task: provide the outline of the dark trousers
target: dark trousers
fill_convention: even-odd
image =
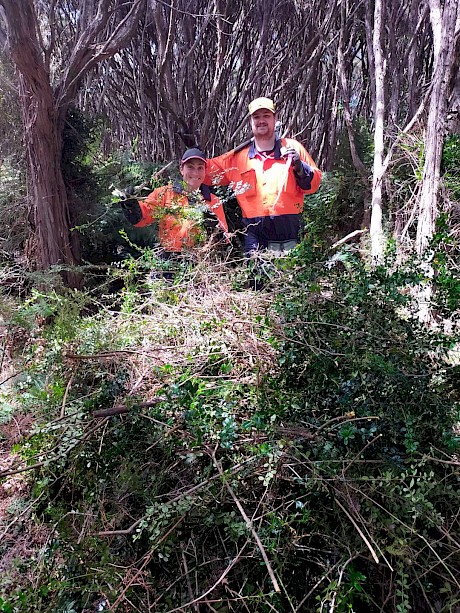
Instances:
[[[300,222],[300,214],[292,214],[290,215],[271,216],[250,218],[243,218],[242,221],[245,231],[244,248],[247,256],[256,251],[265,250],[269,249],[271,243],[280,243],[282,250],[282,244],[297,241],[299,232]]]

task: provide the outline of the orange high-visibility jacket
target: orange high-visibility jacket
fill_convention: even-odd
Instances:
[[[207,173],[204,182],[216,185],[230,185],[234,191],[244,218],[250,218],[291,214],[297,214],[302,211],[304,195],[315,193],[319,188],[322,174],[307,151],[298,141],[288,138],[284,138],[276,141],[274,155],[263,158],[256,153],[253,143],[241,149],[233,150],[222,155],[208,160]],[[281,157],[280,151],[281,147],[293,147],[298,152],[307,172],[306,164],[313,173],[308,189],[301,189],[297,183],[290,160]]]
[[[195,245],[200,231],[195,222],[180,215],[180,208],[189,208],[189,202],[187,196],[180,185],[169,185],[155,189],[145,200],[139,202],[142,218],[135,226],[142,227],[149,225],[158,219],[159,229],[159,241],[165,251],[174,252],[181,252],[183,248],[189,248]],[[219,225],[225,234],[229,232],[223,208],[219,199],[209,191],[209,186],[201,185],[201,192],[205,203],[211,212],[216,215]],[[163,209],[165,214],[160,214]]]

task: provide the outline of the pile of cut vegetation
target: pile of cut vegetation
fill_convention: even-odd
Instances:
[[[284,260],[260,259],[252,268],[204,249],[191,261],[161,263],[154,251],[144,250],[140,258],[127,260],[100,277],[93,291],[34,290],[26,301],[8,310],[9,327],[22,339],[13,349],[16,367],[23,370],[4,402],[14,403],[16,414],[33,418],[34,428],[15,445],[16,458],[1,473],[2,480],[25,474],[30,488],[21,497],[21,514],[13,510],[0,526],[7,537],[1,544],[0,611],[56,612],[125,611],[251,611],[456,611],[460,591],[458,541],[458,455],[459,366],[450,359],[456,335],[428,329],[417,322],[409,289],[421,280],[408,266],[370,270],[346,250],[332,262],[305,242]],[[14,543],[34,527],[39,535],[25,554]]]

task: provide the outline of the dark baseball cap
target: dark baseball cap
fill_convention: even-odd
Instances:
[[[207,159],[206,160],[206,155],[198,148],[190,148],[185,151],[181,158],[180,164],[181,163],[182,164],[188,160],[193,159],[197,159],[201,160],[206,163]]]

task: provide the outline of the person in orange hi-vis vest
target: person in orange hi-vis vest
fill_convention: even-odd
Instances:
[[[242,212],[242,222],[245,229],[245,252],[248,257],[260,250],[270,250],[281,254],[289,251],[297,244],[302,209],[305,194],[314,194],[320,186],[322,174],[305,148],[296,140],[289,138],[279,138],[275,129],[277,118],[273,100],[263,97],[253,100],[249,105],[249,114],[253,138],[235,149],[215,158],[209,159],[205,181],[217,185],[231,185]]]
[[[204,184],[207,160],[205,154],[198,148],[186,149],[180,160],[180,171],[184,181],[157,188],[142,201],[132,197],[121,201],[120,203],[126,217],[135,227],[143,227],[158,221],[159,243],[167,254],[179,254],[185,249],[194,247],[197,243],[201,234],[201,229],[195,220],[186,214],[191,205],[196,202],[204,204],[215,219],[215,221],[226,237],[228,233],[228,227],[224,211],[221,202],[210,190],[209,186]]]

